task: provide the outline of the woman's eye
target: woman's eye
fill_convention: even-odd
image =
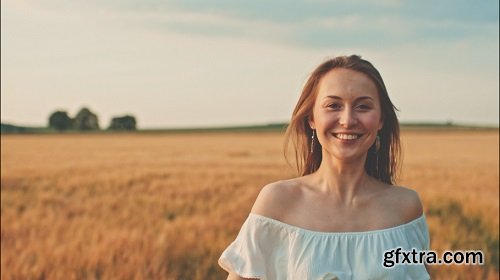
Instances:
[[[337,110],[341,108],[341,105],[336,103],[331,103],[333,104],[329,104],[327,107],[332,109]]]
[[[370,110],[371,108],[371,107],[367,105],[362,104],[356,107],[360,110]]]

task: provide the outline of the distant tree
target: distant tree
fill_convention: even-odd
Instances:
[[[125,116],[112,118],[110,126],[107,128],[110,130],[136,130],[136,121],[135,117],[127,115]]]
[[[49,127],[54,128],[60,131],[67,130],[72,128],[72,120],[65,111],[56,111],[49,116]]]
[[[97,115],[93,113],[87,108],[82,108],[78,113],[73,120],[73,127],[78,130],[98,130],[99,128],[98,119]]]

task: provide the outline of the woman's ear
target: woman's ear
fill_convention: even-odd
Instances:
[[[378,130],[380,131],[383,127],[384,123],[384,119],[383,121],[382,117],[379,123]]]

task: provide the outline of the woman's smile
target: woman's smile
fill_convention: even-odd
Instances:
[[[355,140],[359,139],[362,135],[363,134],[349,133],[333,133],[333,136],[338,139],[343,140],[349,141],[354,140]]]

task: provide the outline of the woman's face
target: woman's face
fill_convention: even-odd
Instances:
[[[348,69],[336,68],[324,75],[320,81],[317,95],[313,111],[313,117],[309,122],[311,128],[316,129],[318,139],[323,149],[323,156],[329,155],[344,161],[350,161],[363,158],[376,139],[377,133],[383,125],[380,102],[376,86],[365,74]]]

